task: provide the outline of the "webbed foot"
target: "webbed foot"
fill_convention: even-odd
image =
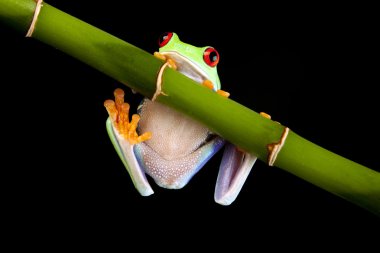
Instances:
[[[140,119],[140,116],[137,114],[132,115],[132,119],[133,120],[129,121],[129,113],[130,105],[124,102],[124,98],[125,92],[121,89],[117,89],[114,91],[115,101],[111,100],[107,100],[103,103],[107,110],[111,120],[114,126],[117,130],[129,143],[133,145],[150,139],[152,135],[150,132],[145,133],[140,135],[136,132],[137,126]]]
[[[260,115],[264,117],[264,118],[271,119],[271,115],[268,114],[264,112],[260,112]]]
[[[204,80],[206,81],[203,81],[202,85],[212,90],[214,89],[214,87],[213,83],[209,80]],[[220,89],[216,91],[216,93],[226,98],[228,98],[230,95],[231,94],[223,90]]]

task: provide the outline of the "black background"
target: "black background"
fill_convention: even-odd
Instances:
[[[6,193],[19,220],[53,232],[67,227],[71,233],[87,234],[91,231],[101,234],[116,227],[143,237],[164,235],[179,236],[193,228],[197,231],[192,237],[214,243],[226,240],[231,235],[241,238],[251,238],[255,232],[266,238],[296,237],[312,235],[312,243],[323,243],[339,235],[357,237],[364,234],[362,244],[373,242],[371,235],[378,235],[379,218],[369,212],[277,168],[271,168],[258,160],[235,203],[227,207],[216,204],[213,199],[214,190],[221,153],[216,154],[185,188],[175,191],[160,188],[151,181],[155,194],[149,197],[141,197],[134,188],[106,133],[105,124],[107,115],[102,102],[112,97],[113,89],[123,86],[112,79],[55,49],[33,39],[27,39],[1,26],[1,82],[3,125],[3,171],[12,173]],[[302,27],[284,26],[275,30],[264,30],[260,24],[254,24],[241,32],[230,29],[218,31],[207,25],[197,27],[192,32],[171,28],[185,42],[198,46],[212,45],[220,52],[221,59],[218,69],[223,89],[229,91],[232,99],[258,112],[264,111],[305,138],[325,148],[359,163],[379,171],[378,150],[378,80],[376,45],[372,35],[357,25],[337,22]],[[128,16],[117,15],[111,10],[118,9],[117,2],[111,6],[97,5],[85,6],[79,1],[48,1],[52,5],[151,53],[157,50],[157,36],[166,31],[147,31],[133,27]],[[128,100],[135,109],[142,97],[126,89]],[[208,238],[213,233],[219,239]],[[356,241],[347,240],[348,245]],[[248,234],[241,229],[248,229]]]

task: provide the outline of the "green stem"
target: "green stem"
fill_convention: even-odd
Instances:
[[[148,53],[130,44],[44,3],[42,8],[32,37],[56,48],[84,62],[147,97],[152,98],[156,90],[157,75],[163,63]],[[185,113],[205,124],[214,132],[243,149],[257,155],[260,160],[267,162],[269,154],[268,145],[278,143],[283,135],[285,127],[261,116],[255,112],[230,99],[226,99],[195,83],[194,81],[169,68],[164,71],[162,82],[162,94],[156,100]],[[290,131],[283,147],[277,158],[275,165],[313,184],[367,209],[380,216],[380,173],[344,158],[318,146]],[[29,28],[36,4],[34,0],[0,0],[0,19],[24,34]]]
[[[276,166],[285,170],[347,200],[357,204],[380,216],[380,173],[331,152],[301,137],[291,131],[284,147],[280,153],[276,162]]]

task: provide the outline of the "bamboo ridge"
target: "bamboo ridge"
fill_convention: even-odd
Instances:
[[[36,11],[40,1],[28,0],[0,0],[0,20],[24,36],[28,33],[31,37],[55,48],[89,65],[148,98],[152,98],[156,94],[156,100],[180,111],[203,123],[211,130],[242,149],[257,155],[260,160],[287,171],[317,186],[360,206],[380,216],[380,173],[331,152],[307,140],[284,126],[264,117],[233,100],[224,98],[218,95],[176,71],[169,68],[163,69],[160,81],[160,92],[157,94],[157,74],[161,70],[164,63],[149,53],[131,44],[61,11],[44,2],[37,16]],[[276,147],[281,149],[272,154]]]

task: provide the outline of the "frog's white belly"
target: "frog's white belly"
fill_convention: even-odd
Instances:
[[[165,105],[145,99],[140,112],[141,119],[139,123],[139,133],[152,132],[152,138],[145,143],[164,159],[169,160],[177,160],[187,156],[192,153],[202,145],[208,137],[209,131],[206,127],[187,116]]]
[[[222,147],[224,141],[219,137],[208,138],[210,133],[206,127],[187,116],[159,103],[145,99],[140,110],[141,119],[139,123],[139,133],[152,132],[152,138],[145,142],[135,145],[135,152],[141,166],[147,174],[151,176],[159,186],[171,189],[179,189],[186,185],[191,178],[204,164],[218,150]]]

